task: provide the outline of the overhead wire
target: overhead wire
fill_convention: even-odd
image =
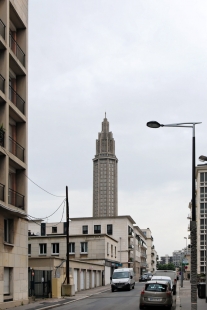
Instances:
[[[25,177],[29,179],[28,180],[34,184],[42,190],[51,195],[55,197],[59,197],[60,198],[61,197],[62,198],[67,196],[60,196],[53,194],[46,190],[36,183],[24,173]],[[7,155],[9,157],[10,157],[5,148],[1,146],[1,147]]]

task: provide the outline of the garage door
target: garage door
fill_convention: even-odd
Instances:
[[[100,286],[100,273],[99,270],[96,274],[96,286]]]
[[[87,271],[86,274],[86,289],[89,289],[90,287],[90,271]]]
[[[111,280],[110,282],[111,271],[111,268],[107,266],[105,266],[105,285],[110,284]]]
[[[85,289],[85,279],[84,275],[85,277],[84,271],[81,271],[80,276],[80,283],[81,281],[80,289],[83,290]]]
[[[95,271],[92,271],[92,288],[96,287],[95,286]]]
[[[10,285],[9,280],[9,268],[4,268],[4,294],[10,294],[10,288],[9,290]]]
[[[75,291],[77,291],[77,269],[74,269],[74,276],[73,274],[74,279]]]

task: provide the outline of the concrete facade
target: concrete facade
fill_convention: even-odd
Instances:
[[[206,254],[207,232],[207,164],[202,164],[204,165],[198,165],[196,168],[196,211],[197,233],[197,273],[200,274],[206,273],[206,257],[205,252]],[[191,204],[189,204],[190,210],[191,208]]]
[[[115,141],[112,132],[109,131],[109,123],[105,114],[105,117],[102,123],[102,131],[98,134],[98,138],[96,141],[96,154],[93,160],[93,217],[97,217],[116,216],[118,215],[118,160],[115,154]]]
[[[157,253],[155,249],[155,247],[153,243],[153,239],[151,231],[148,227],[147,229],[142,229],[142,230],[144,234],[146,239],[147,249],[147,271],[152,273],[156,270],[157,262]]]
[[[71,218],[69,229],[70,241],[70,260],[79,260],[96,264],[100,264],[105,267],[105,273],[104,280],[107,285],[114,269],[120,266],[133,268],[136,275],[137,280],[147,266],[146,259],[146,251],[147,247],[145,237],[140,228],[134,225],[135,223],[133,219],[129,216],[117,216],[119,217],[94,218],[90,217],[84,218]],[[65,258],[66,248],[66,236],[64,233],[64,227],[65,223],[45,223],[45,236],[41,236],[41,232],[40,225],[31,222],[29,225],[29,247],[31,251],[28,257],[37,259],[42,257],[55,256],[54,251],[52,253],[53,243],[59,243],[59,256],[57,257]],[[44,256],[39,252],[41,243],[47,244],[47,252]],[[88,243],[86,245],[80,243]]]
[[[0,3],[0,129],[0,235],[0,308],[2,309],[16,306],[28,302],[28,258],[27,251],[28,227],[26,218],[27,212],[27,178],[24,176],[27,175],[28,151],[27,135],[28,119],[28,96],[27,92],[28,68],[28,0],[1,0]]]

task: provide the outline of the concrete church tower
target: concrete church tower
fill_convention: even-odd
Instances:
[[[102,123],[102,131],[98,135],[98,140],[96,140],[96,154],[93,160],[93,217],[97,217],[118,216],[118,188],[117,184],[118,182],[117,178],[118,170],[118,160],[115,154],[115,141],[112,132],[109,132],[109,123],[106,117],[106,112],[105,117]]]

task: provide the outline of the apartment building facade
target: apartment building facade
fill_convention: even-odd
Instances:
[[[147,252],[147,271],[151,273],[154,273],[155,269],[156,271],[157,261],[157,252],[153,243],[154,240],[150,229],[148,228],[146,229],[142,229],[143,234],[145,235],[147,247],[146,254]]]
[[[207,234],[207,164],[201,164],[203,165],[198,165],[196,168],[196,211],[197,233],[197,273],[200,274],[206,273],[206,255],[205,255],[207,248],[207,238],[206,240]]]
[[[4,309],[6,301],[7,307],[20,304],[28,300],[28,274],[27,239],[28,227],[26,219],[27,211],[27,180],[24,174],[27,174],[28,156],[27,134],[28,120],[28,105],[27,84],[28,74],[28,0],[1,0],[0,3],[0,254],[0,291],[0,308]]]
[[[75,261],[77,265],[80,261],[94,264],[98,264],[104,266],[104,275],[103,284],[110,284],[110,278],[115,268],[122,267],[130,267],[134,269],[137,281],[142,271],[147,267],[146,260],[146,244],[144,235],[138,226],[134,226],[135,222],[130,216],[120,216],[118,217],[94,218],[90,217],[84,218],[71,218],[69,229],[69,250],[70,260]],[[39,225],[35,228],[35,223],[29,223],[29,242],[28,246],[29,254],[29,261],[34,258],[39,259],[42,255],[51,256],[57,256],[64,260],[66,253],[66,223],[41,223],[42,232]]]

